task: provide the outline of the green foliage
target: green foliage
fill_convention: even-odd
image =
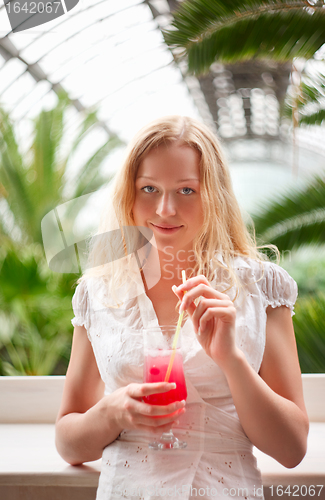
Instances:
[[[294,325],[301,368],[303,373],[314,373],[325,372],[325,258],[320,251],[318,258],[310,250],[305,257],[296,253],[297,250],[316,248],[325,244],[325,180],[321,177],[317,176],[304,187],[293,191],[272,201],[252,217],[255,226],[257,240],[260,244],[271,243],[278,247],[282,255],[290,256],[290,260],[286,259],[281,263],[297,282],[299,294],[295,308]]]
[[[297,301],[295,309],[295,315],[293,319],[297,343],[298,353],[302,373],[325,373],[325,330],[324,326],[325,304],[325,293],[319,293],[313,297],[306,297]]]
[[[325,99],[325,75],[320,71],[315,71],[311,75],[307,64],[301,74],[301,81],[300,85],[295,86],[293,91],[287,97],[283,109],[283,115],[291,119],[293,112],[296,113],[297,125],[321,125],[325,120],[325,111],[324,107]]]
[[[46,263],[40,245],[30,245],[21,251],[15,246],[10,247],[2,258],[0,273],[0,353],[1,360],[0,375],[51,375],[56,369],[61,373],[65,373],[69,357],[72,329],[70,320],[73,315],[71,305],[74,283],[77,279],[77,275],[62,275],[51,272]]]
[[[6,112],[0,108],[0,201],[5,201],[13,220],[13,227],[19,229],[18,236],[12,237],[12,230],[0,215],[0,375],[39,375],[64,374],[69,360],[72,330],[71,319],[73,315],[71,302],[77,275],[52,273],[46,262],[42,246],[41,220],[49,211],[66,201],[64,192],[69,164],[78,147],[98,123],[96,112],[88,113],[84,118],[69,151],[64,151],[63,144],[66,132],[65,125],[65,118],[70,102],[66,94],[61,94],[55,108],[40,113],[34,121],[33,140],[29,151],[22,152],[17,140],[14,125]],[[101,163],[113,149],[122,142],[112,134],[103,145],[89,157],[85,159],[70,187],[69,198],[76,198],[97,189],[111,179],[102,177],[100,170]]]
[[[325,247],[313,247],[309,245],[296,252],[286,252],[287,257],[281,261],[281,266],[285,268],[290,275],[294,278],[297,283],[299,292],[298,299],[315,296],[320,292],[325,295]]]
[[[322,1],[320,0],[309,6],[302,0],[246,0],[242,1],[238,0],[227,1],[221,0],[188,0],[181,3],[179,10],[174,15],[172,29],[164,31],[165,42],[172,48],[177,48],[179,57],[187,57],[189,71],[196,74],[207,73],[213,61],[232,62],[254,58],[270,58],[280,61],[290,60],[295,57],[301,57],[310,58],[325,42],[324,20],[325,14]]]
[[[0,107],[0,199],[5,198],[15,219],[15,224],[21,230],[23,241],[28,243],[35,242],[42,243],[41,230],[41,220],[48,212],[66,200],[63,192],[66,182],[66,174],[69,162],[80,144],[98,123],[96,113],[92,112],[86,115],[68,153],[64,156],[62,150],[62,144],[65,132],[64,122],[65,114],[71,103],[65,94],[61,94],[55,108],[40,113],[34,121],[33,141],[30,150],[24,155],[18,145],[13,124],[8,114]],[[71,183],[70,198],[74,198],[96,190],[109,180],[101,175],[100,166],[109,153],[116,147],[122,144],[116,135],[111,135],[107,140],[90,158],[86,158],[84,164],[80,166],[77,178]],[[3,223],[0,228],[3,236],[7,236]]]
[[[303,245],[314,244],[321,244],[325,243],[325,180],[321,177],[317,176],[305,187],[301,189],[293,191],[289,194],[283,195],[272,202],[265,207],[261,208],[257,214],[252,216],[259,244],[271,243],[277,246],[280,252],[287,250],[294,250]]]

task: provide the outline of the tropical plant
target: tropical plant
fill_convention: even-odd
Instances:
[[[312,71],[312,68],[308,68],[310,61],[307,61],[304,68],[299,75],[299,81],[296,85],[292,85],[287,95],[283,109],[283,115],[293,119],[293,123],[297,127],[301,125],[322,125],[325,121],[325,73],[319,69]]]
[[[22,151],[16,138],[15,126],[6,112],[0,108],[0,201],[6,205],[6,212],[0,218],[0,375],[48,375],[54,373],[65,373],[70,352],[72,328],[70,320],[72,316],[71,303],[73,288],[78,275],[54,273],[48,267],[42,246],[41,221],[44,216],[58,205],[67,201],[66,188],[69,163],[82,142],[98,123],[95,111],[86,115],[76,135],[68,152],[64,154],[65,118],[70,102],[66,94],[61,94],[56,106],[48,111],[43,111],[35,118],[32,145],[28,151]],[[97,189],[110,179],[100,174],[101,163],[113,149],[122,143],[116,135],[111,135],[104,144],[87,158],[70,184],[69,198],[75,198]],[[4,218],[9,216],[13,219],[10,225]]]
[[[295,256],[298,249],[305,249],[313,247],[324,248],[325,240],[325,179],[317,176],[306,186],[279,197],[271,202],[252,217],[255,227],[257,240],[259,244],[271,243],[276,245],[283,256]],[[325,372],[325,334],[325,259],[320,257],[314,258],[309,263],[290,265],[290,259],[284,259],[281,263],[293,276],[298,282],[299,295],[296,305],[296,314],[294,318],[294,324],[301,367],[303,372]]]
[[[325,295],[325,246],[317,246],[307,245],[294,252],[286,251],[282,254],[281,264],[295,280],[298,286],[298,299],[315,296],[319,293]]]
[[[187,58],[189,72],[199,75],[207,72],[214,61],[231,63],[256,58],[268,58],[280,61],[291,60],[296,57],[310,58],[325,42],[325,32],[324,28],[325,12],[323,0],[254,0],[186,0],[180,4],[179,9],[175,12],[171,28],[164,31],[165,41],[174,52],[176,59]]]
[[[297,343],[298,353],[301,369],[303,373],[324,373],[325,369],[325,334],[324,323],[325,297],[325,293],[318,293],[314,296],[310,297],[305,297],[297,301],[295,308],[296,313],[293,319]]]
[[[63,140],[66,133],[64,121],[67,110],[71,104],[66,94],[62,93],[59,97],[56,107],[48,111],[42,111],[34,121],[33,141],[28,152],[21,152],[16,139],[15,129],[8,114],[0,107],[0,200],[5,199],[14,217],[14,222],[21,232],[21,239],[23,243],[34,242],[42,243],[41,228],[41,221],[45,214],[66,200],[65,189],[69,163],[80,144],[98,123],[96,112],[91,112],[86,115],[74,140],[68,152],[64,154],[63,150]],[[100,174],[100,166],[103,161],[112,150],[122,143],[116,135],[112,134],[97,151],[92,154],[80,167],[77,175],[70,184],[69,198],[76,198],[99,188],[109,180]],[[9,236],[5,226],[2,221],[0,229],[3,236]]]
[[[73,292],[73,284],[77,276],[60,274],[51,272],[47,265],[40,245],[31,244],[20,250],[14,243],[3,253],[0,266],[0,375],[50,375],[56,370],[64,374],[68,362],[70,349],[72,326],[70,322],[71,316],[71,299]]]
[[[281,252],[291,250],[295,250],[304,245],[315,244],[319,245],[325,243],[325,179],[317,175],[307,186],[293,191],[289,194],[284,194],[277,198],[264,208],[259,210],[252,218],[254,223],[257,239],[260,244],[271,243],[276,245]]]

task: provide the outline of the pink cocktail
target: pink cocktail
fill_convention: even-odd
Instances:
[[[145,402],[154,405],[167,405],[176,401],[186,400],[187,396],[187,392],[183,367],[183,362],[181,352],[176,352],[174,359],[172,368],[168,382],[176,382],[176,389],[163,393],[150,395],[144,398]],[[164,381],[172,353],[172,351],[168,351],[168,354],[163,355],[159,355],[159,350],[156,356],[148,354],[145,359],[145,381],[154,383]]]
[[[176,384],[176,388],[167,392],[149,395],[143,398],[147,404],[164,406],[179,401],[186,400],[187,396],[187,392],[183,367],[183,361],[180,346],[180,336],[178,339],[178,344],[173,352],[172,345],[176,330],[176,326],[159,326],[144,331],[145,360],[144,367],[144,382],[149,383],[164,382],[171,358],[172,360],[172,366],[168,380],[168,382]],[[171,430],[168,432],[164,432],[158,441],[149,444],[150,448],[158,450],[171,449],[181,449],[187,446],[186,442],[178,440]]]

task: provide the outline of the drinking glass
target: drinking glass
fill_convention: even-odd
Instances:
[[[144,353],[145,357],[144,368],[144,382],[154,383],[164,381],[171,359],[173,360],[172,366],[168,380],[171,383],[176,383],[176,389],[163,393],[149,395],[143,398],[146,403],[154,405],[166,405],[178,401],[186,400],[187,396],[187,392],[183,367],[183,363],[181,351],[181,337],[179,334],[176,349],[173,350],[172,346],[176,330],[176,326],[160,326],[144,330]],[[163,432],[159,440],[149,443],[149,448],[157,450],[174,449],[182,449],[186,447],[187,443],[176,438],[173,433],[172,429],[168,432]]]

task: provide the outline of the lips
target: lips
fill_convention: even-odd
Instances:
[[[151,224],[155,229],[155,231],[160,233],[163,234],[172,234],[176,232],[184,226],[180,226],[162,225],[156,225],[151,223]]]
[[[154,226],[159,227],[163,229],[172,229],[182,227],[180,226],[175,226],[159,225],[153,224]]]

